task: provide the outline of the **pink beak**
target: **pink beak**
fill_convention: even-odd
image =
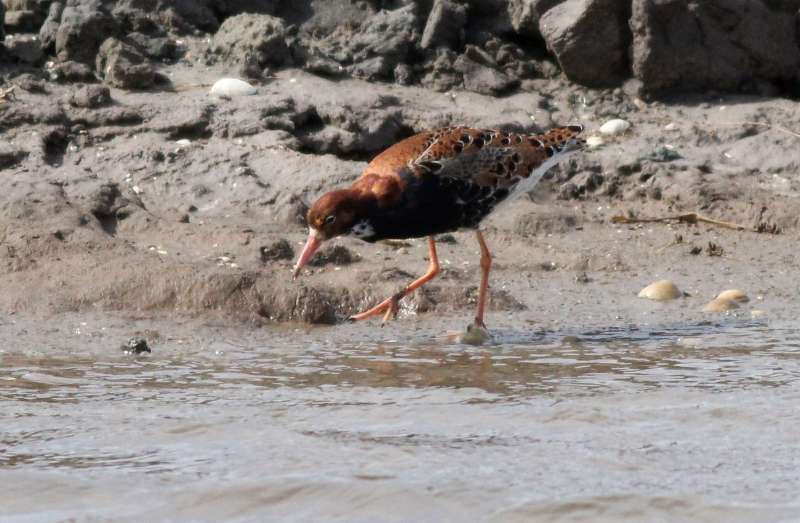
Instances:
[[[322,242],[317,231],[311,227],[309,230],[309,235],[307,241],[293,270],[293,280],[297,277],[300,271],[308,262],[313,256],[320,246]]]

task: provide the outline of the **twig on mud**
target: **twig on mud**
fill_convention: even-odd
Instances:
[[[752,126],[764,127],[782,132],[791,135],[795,137],[800,138],[800,132],[795,131],[781,126],[768,123],[760,122],[745,121],[741,122],[734,122],[722,124],[719,125],[726,127],[738,127],[747,125]]]
[[[756,228],[735,223],[718,220],[704,216],[698,213],[688,213],[684,214],[655,218],[631,218],[620,215],[611,216],[612,223],[634,224],[635,223],[664,223],[674,221],[681,223],[696,224],[701,222],[735,230],[757,232],[764,232]]]

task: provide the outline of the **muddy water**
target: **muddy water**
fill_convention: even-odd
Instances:
[[[385,329],[345,326],[317,330],[246,328],[236,330],[205,325],[67,318],[47,323],[7,319],[0,325],[0,516],[3,522],[64,521],[669,521],[800,521],[800,332],[790,323],[736,321],[651,327],[527,332],[500,328],[489,347],[453,345],[421,322],[398,322]],[[152,355],[138,357],[122,354],[117,346],[134,330],[155,329]]]

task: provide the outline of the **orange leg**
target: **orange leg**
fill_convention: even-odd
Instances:
[[[481,271],[481,279],[479,291],[477,310],[475,320],[476,325],[485,329],[484,318],[485,305],[488,291],[488,282],[489,274],[492,263],[492,258],[482,234],[479,230],[475,230],[481,253],[480,263]]]
[[[428,271],[422,276],[394,295],[372,308],[350,317],[350,321],[358,321],[384,313],[383,324],[391,317],[393,318],[397,316],[399,300],[411,293],[432,279],[439,273],[440,269],[434,238],[431,235],[428,239],[430,254],[430,263]]]

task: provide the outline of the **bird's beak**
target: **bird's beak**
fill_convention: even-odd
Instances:
[[[309,261],[318,249],[322,242],[319,232],[313,228],[309,228],[309,235],[306,243],[293,269],[293,279],[296,279],[300,271]]]

